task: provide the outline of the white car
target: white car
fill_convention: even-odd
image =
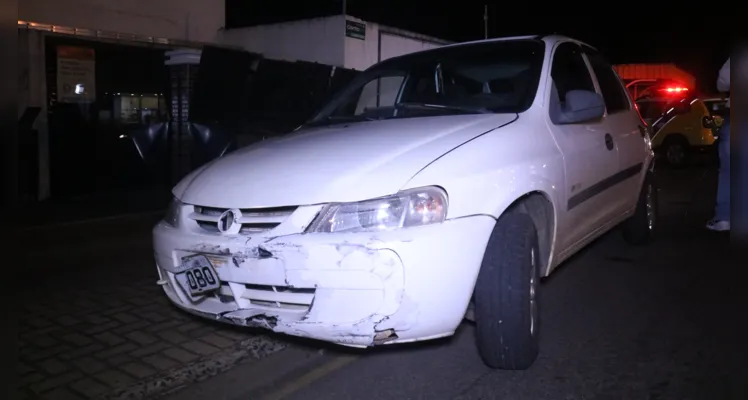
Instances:
[[[485,363],[493,368],[524,369],[533,363],[539,352],[539,279],[608,230],[622,223],[625,239],[641,245],[653,238],[657,221],[656,189],[652,178],[653,156],[647,130],[617,74],[601,55],[590,46],[563,36],[507,38],[451,45],[389,59],[361,73],[312,120],[289,135],[237,150],[192,172],[173,189],[174,199],[164,220],[153,229],[159,283],[170,300],[185,311],[210,319],[356,347],[420,341],[451,336],[467,315],[476,322],[477,344]]]

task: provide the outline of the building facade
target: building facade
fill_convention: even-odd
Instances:
[[[361,71],[379,61],[403,54],[444,45],[447,41],[397,29],[343,15],[226,30],[224,1],[211,0],[136,0],[125,2],[110,0],[27,0],[19,3],[18,40],[19,106],[18,154],[16,182],[10,182],[4,193],[8,203],[36,201],[58,196],[67,197],[115,187],[123,182],[139,182],[153,178],[142,166],[142,160],[132,160],[133,145],[124,139],[130,132],[170,118],[168,67],[165,63],[167,52],[179,49],[191,49],[198,53],[206,45],[246,50],[269,59],[312,62]],[[25,128],[21,121],[31,121]]]
[[[304,61],[321,63],[356,70],[363,70],[380,61],[396,56],[449,44],[448,41],[375,23],[369,22],[347,15],[336,15],[325,17],[253,26],[222,31],[221,39],[223,43],[243,48],[251,52],[259,53],[269,58],[290,61]]]
[[[20,149],[15,171],[8,173],[18,179],[10,181],[4,193],[6,202],[12,204],[46,199],[54,195],[76,195],[112,184],[110,180],[102,180],[101,175],[118,176],[123,180],[137,180],[136,163],[126,161],[128,150],[117,140],[124,132],[111,137],[112,129],[102,129],[110,124],[125,130],[163,117],[166,107],[163,88],[167,83],[158,81],[164,72],[164,51],[182,48],[201,48],[205,43],[218,44],[225,17],[224,2],[212,0],[171,0],[122,2],[111,0],[84,1],[78,0],[26,0],[19,3],[18,17],[19,129],[17,140]],[[113,170],[101,172],[97,177],[89,172],[113,163]],[[24,127],[19,121],[28,120],[30,115],[36,116],[29,127]]]

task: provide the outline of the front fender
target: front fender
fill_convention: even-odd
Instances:
[[[533,126],[531,118],[521,119],[511,125],[486,134],[464,145],[432,163],[409,181],[404,189],[433,185],[441,186],[448,192],[449,200],[448,219],[460,218],[475,215],[489,215],[497,219],[513,202],[529,193],[542,191],[554,206],[563,203],[563,192],[565,177],[563,158],[548,130],[543,127]]]

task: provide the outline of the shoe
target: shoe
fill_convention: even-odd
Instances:
[[[706,228],[711,230],[720,232],[725,231],[730,231],[730,223],[731,222],[727,221],[712,220],[707,223]]]

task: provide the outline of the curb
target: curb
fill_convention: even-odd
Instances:
[[[165,395],[187,385],[204,380],[227,371],[246,361],[259,361],[275,353],[282,351],[288,347],[285,343],[271,339],[266,336],[260,335],[243,341],[229,350],[202,359],[196,362],[135,383],[108,393],[98,397],[97,400],[117,400],[155,398]]]

